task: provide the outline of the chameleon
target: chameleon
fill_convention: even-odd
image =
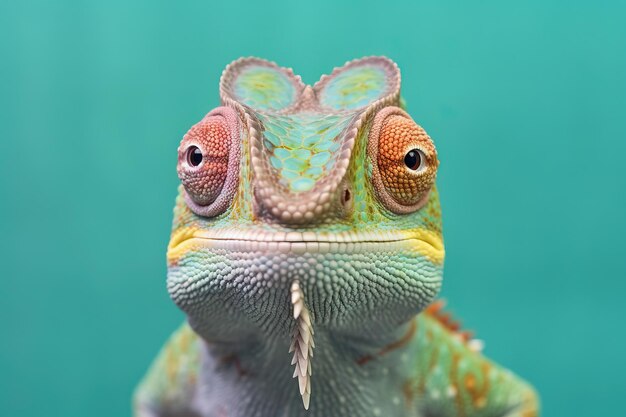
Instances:
[[[167,259],[167,289],[173,301],[188,318],[170,338],[135,391],[132,409],[136,417],[274,417],[278,416],[531,417],[539,416],[539,399],[532,385],[482,355],[482,343],[458,325],[437,298],[442,282],[444,257],[441,212],[436,180],[439,160],[433,139],[410,116],[400,95],[401,76],[397,65],[389,58],[373,56],[348,62],[309,86],[290,69],[256,57],[241,58],[226,66],[219,87],[220,104],[185,133],[178,149],[177,172],[180,180]]]

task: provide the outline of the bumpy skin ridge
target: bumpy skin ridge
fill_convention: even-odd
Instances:
[[[444,253],[438,192],[434,183],[439,162],[433,140],[400,106],[400,74],[396,64],[384,57],[370,57],[348,62],[310,87],[290,70],[257,58],[243,58],[227,66],[220,84],[221,105],[184,137],[179,150],[178,172],[182,182],[175,206],[172,236],[167,252],[167,288],[174,302],[188,315],[188,321],[171,337],[135,393],[135,416],[254,417],[287,416],[420,416],[537,416],[538,402],[531,386],[481,355],[480,346],[443,314],[438,304],[432,305],[442,283]],[[188,158],[191,145],[202,148],[202,163]]]
[[[257,185],[255,192],[260,204],[264,207],[267,213],[275,217],[282,223],[295,224],[310,224],[323,221],[334,211],[338,210],[335,194],[342,191],[338,186],[345,173],[351,158],[351,152],[357,134],[366,120],[376,111],[385,106],[398,103],[399,97],[400,75],[396,65],[388,59],[380,57],[370,57],[359,60],[351,61],[341,68],[337,68],[328,76],[323,77],[313,88],[306,88],[298,77],[294,75],[291,69],[280,68],[276,64],[254,58],[243,58],[229,65],[222,75],[220,92],[222,101],[235,106],[244,114],[249,126],[251,163]],[[349,121],[348,125],[335,140],[340,145],[332,156],[333,165],[327,169],[325,174],[315,182],[309,192],[294,193],[280,186],[270,162],[272,149],[265,145],[264,127],[261,121],[265,117],[277,121],[279,117],[295,123],[298,118],[321,118],[330,116]],[[360,68],[372,71],[376,68],[386,81],[385,88],[381,87],[378,95],[367,96],[367,100],[351,102],[349,108],[330,108],[323,103],[330,101],[326,90],[332,80],[341,77],[345,71],[356,71]],[[284,78],[284,83],[267,82],[267,76],[257,83],[266,83],[271,91],[265,97],[274,97],[280,94],[274,89],[290,85],[294,90],[290,100],[275,100],[268,98],[269,104],[253,108],[249,105],[258,104],[258,100],[249,101],[242,97],[236,81],[250,73],[250,67],[259,67],[265,70],[272,70],[272,76]],[[276,107],[275,102],[282,103],[283,107]],[[347,86],[359,89],[361,85]],[[351,94],[338,94],[343,98]],[[319,99],[327,98],[325,102]],[[306,150],[307,146],[299,149]]]

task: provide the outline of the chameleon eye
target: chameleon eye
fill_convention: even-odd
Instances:
[[[404,160],[405,165],[411,170],[416,171],[422,166],[422,159],[421,152],[417,149],[412,149],[405,155]]]
[[[179,154],[177,172],[185,191],[185,198],[189,207],[197,214],[210,217],[221,213],[231,204],[238,181],[239,155],[240,151],[239,132],[239,123],[235,112],[228,108],[222,107],[212,111],[186,133],[179,147]]]
[[[422,207],[435,180],[438,164],[436,150],[432,141],[425,131],[418,125],[402,110],[396,107],[387,107],[380,111],[374,119],[369,135],[367,152],[372,165],[372,180],[375,191],[380,201],[391,211],[400,214],[410,213]]]
[[[200,165],[203,159],[203,155],[201,150],[196,146],[190,146],[187,150],[187,160],[190,166],[196,167]]]

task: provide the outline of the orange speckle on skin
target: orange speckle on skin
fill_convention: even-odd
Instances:
[[[413,403],[415,399],[416,391],[413,387],[412,381],[408,380],[403,384],[402,389],[403,394],[405,401],[405,405],[407,409],[412,409],[413,407]]]
[[[462,341],[467,342],[473,337],[472,332],[468,331],[461,331],[461,324],[453,318],[451,314],[443,311],[446,302],[440,298],[428,306],[423,312],[436,320],[446,329],[459,336]]]
[[[489,380],[488,376],[492,366],[488,363],[482,363],[480,374],[483,383],[479,386],[476,375],[468,373],[465,378],[465,386],[469,395],[471,396],[473,405],[477,408],[483,408],[487,402],[487,398],[490,388]]]
[[[475,386],[476,382],[474,375],[470,374],[468,374],[465,379],[465,385],[468,390],[473,390]]]
[[[487,402],[487,401],[486,397],[478,397],[475,402],[475,406],[478,408],[482,408],[486,406]]]
[[[451,362],[449,377],[449,379],[454,386],[458,389],[458,380],[459,366],[459,362],[461,358],[458,352],[453,352]],[[466,413],[463,401],[462,395],[455,395],[455,404],[457,408],[459,417],[465,417]]]
[[[535,396],[534,392],[529,390],[525,395],[525,408],[522,412],[522,417],[536,417],[539,415],[538,408],[538,402]]]

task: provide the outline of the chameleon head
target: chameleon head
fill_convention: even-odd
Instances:
[[[383,57],[371,57],[347,63],[310,87],[290,70],[253,57],[232,62],[223,72],[220,88],[222,106],[212,111],[186,133],[179,147],[178,173],[181,181],[174,216],[173,232],[168,251],[168,289],[173,300],[186,312],[194,329],[208,341],[229,343],[257,337],[285,337],[293,326],[290,290],[296,280],[313,325],[345,336],[375,334],[397,327],[425,307],[438,294],[444,256],[438,195],[434,183],[439,161],[431,138],[400,106],[400,75],[395,63]]]

